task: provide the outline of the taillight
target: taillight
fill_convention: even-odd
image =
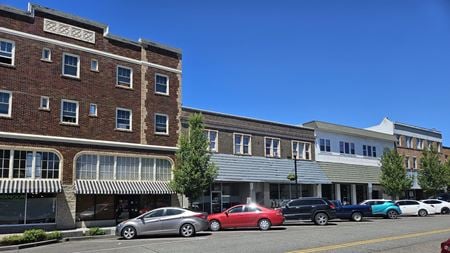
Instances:
[[[283,216],[282,210],[280,209],[276,209],[277,212],[275,213],[278,215]]]
[[[335,209],[335,205],[334,204],[330,202],[329,206],[331,209]]]

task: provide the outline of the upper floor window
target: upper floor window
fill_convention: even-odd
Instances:
[[[72,124],[78,124],[78,114],[79,110],[78,101],[66,100],[63,99],[61,102],[61,123]]]
[[[168,124],[168,116],[164,114],[155,114],[155,133],[158,134],[162,134],[166,135],[169,133]]]
[[[293,158],[294,156],[298,159],[303,159],[310,160],[311,158],[311,144],[306,142],[292,141],[292,154]]]
[[[60,158],[55,152],[41,151],[19,150],[0,149],[0,178],[9,178],[9,175],[12,175],[12,178],[32,178],[55,179],[59,178],[60,164]]]
[[[432,141],[428,141],[428,148],[430,151],[433,147],[433,142]]]
[[[401,137],[402,139],[401,135],[396,135],[397,141],[397,146],[400,147],[402,146]]]
[[[117,66],[117,85],[122,86],[129,87],[127,88],[132,88],[132,69],[127,67],[121,66]]]
[[[63,75],[66,76],[78,78],[80,77],[80,57],[77,55],[70,54],[66,53],[63,53],[63,69],[62,67]]]
[[[163,75],[159,74],[156,74],[155,77],[155,92],[158,94],[169,95],[169,80],[168,76]]]
[[[328,139],[320,139],[319,141],[320,151],[329,152],[331,152],[331,147],[330,140]]]
[[[0,117],[11,117],[12,103],[12,93],[8,91],[0,90]]]
[[[120,108],[116,108],[116,129],[123,130],[127,130],[131,131],[132,129],[132,111],[128,109]]]
[[[441,143],[437,143],[437,152],[441,152]]]
[[[97,104],[91,103],[89,107],[89,116],[91,116],[96,117],[97,115]]]
[[[423,149],[423,139],[417,138],[416,139],[416,148],[419,149]]]
[[[413,157],[412,162],[412,169],[417,169],[418,162],[417,164],[417,158],[415,157]]]
[[[91,59],[91,63],[90,67],[91,71],[98,71],[98,60],[94,59]]]
[[[40,101],[40,105],[39,109],[44,110],[48,110],[50,109],[49,104],[49,97],[43,96],[41,96]]]
[[[355,145],[356,144],[347,142],[341,141],[340,141],[340,153],[345,154],[355,154]]]
[[[46,61],[51,61],[51,50],[48,48],[43,48],[42,53],[41,60]]]
[[[0,63],[10,65],[14,65],[15,43],[12,41],[2,39],[0,39]]]
[[[250,155],[251,153],[251,135],[241,134],[234,134],[234,153],[237,154]]]
[[[377,153],[376,148],[375,146],[365,145],[363,145],[363,156],[376,157],[377,157]]]
[[[409,156],[405,156],[405,167],[406,169],[410,169],[410,157]]]
[[[279,158],[280,156],[280,139],[274,138],[267,138],[266,136],[265,141],[265,155],[268,157],[275,157]]]
[[[217,140],[218,136],[218,132],[217,130],[213,130],[205,129],[205,134],[207,139],[209,143],[209,145],[208,150],[212,152],[218,152],[218,142]]]
[[[412,137],[410,137],[406,136],[405,139],[406,143],[406,147],[409,148],[413,148],[412,141]]]

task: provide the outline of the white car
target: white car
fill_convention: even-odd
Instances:
[[[435,210],[436,213],[447,214],[449,214],[450,212],[450,203],[442,200],[436,199],[425,199],[427,200],[422,200],[423,203],[429,204],[434,206]]]
[[[434,206],[418,201],[414,200],[399,200],[394,203],[401,209],[402,213],[402,215],[417,215],[422,217],[430,214],[434,214],[436,213],[435,208]]]

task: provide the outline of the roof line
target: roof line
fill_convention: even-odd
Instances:
[[[442,132],[436,129],[432,128],[431,129],[429,128],[421,127],[413,125],[400,122],[394,121],[394,124],[402,125],[408,127],[419,129],[426,131],[432,132],[440,134],[442,134]]]

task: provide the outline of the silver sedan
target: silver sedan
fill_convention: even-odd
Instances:
[[[209,225],[207,219],[207,214],[205,213],[194,212],[186,209],[175,207],[166,207],[152,210],[137,217],[123,222],[117,225],[116,230],[116,235],[121,236],[126,239],[132,239],[139,235],[152,235],[175,234],[179,234],[184,237],[189,237],[194,236],[196,232],[207,230]]]

